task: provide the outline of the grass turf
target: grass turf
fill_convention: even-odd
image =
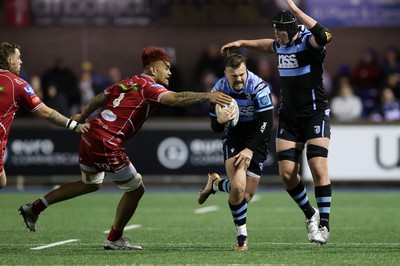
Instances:
[[[43,194],[31,193],[0,193],[0,215],[1,219],[0,238],[0,265],[165,265],[212,264],[225,265],[229,264],[266,265],[397,265],[400,258],[400,191],[334,191],[331,213],[331,238],[329,243],[323,246],[308,243],[303,216],[284,190],[258,192],[254,201],[249,206],[247,227],[249,235],[249,252],[234,252],[235,230],[227,203],[227,194],[219,193],[213,196],[202,206],[196,203],[197,192],[180,191],[172,192],[152,192],[146,193],[129,225],[137,224],[141,227],[125,231],[125,236],[131,237],[133,243],[143,246],[143,251],[103,251],[102,244],[106,237],[104,231],[109,229],[113,221],[116,205],[122,193],[93,193],[51,206],[39,218],[37,232],[29,232],[17,210],[21,204],[33,201]],[[78,241],[39,250],[30,250],[36,247],[72,239]],[[195,209],[215,206],[219,210],[196,214]],[[315,205],[313,194],[309,194],[310,201]]]

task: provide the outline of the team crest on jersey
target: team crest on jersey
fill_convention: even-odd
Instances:
[[[319,126],[314,126],[314,130],[315,134],[319,134],[321,131],[321,127]]]
[[[0,86],[0,92],[4,92],[5,88],[2,86]]]
[[[27,94],[31,96],[35,94],[34,91],[29,84],[25,86],[24,85],[24,89],[27,93]]]
[[[271,105],[272,101],[269,96],[268,94],[264,93],[259,96],[262,96],[258,98],[258,103],[260,107],[265,107]]]

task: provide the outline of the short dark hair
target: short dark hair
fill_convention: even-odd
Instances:
[[[20,49],[20,46],[16,44],[8,42],[1,42],[0,45],[0,69],[9,70],[11,70],[7,60],[9,56],[15,53],[15,49]]]
[[[225,68],[230,67],[231,67],[235,69],[239,67],[242,63],[246,65],[246,62],[247,58],[240,54],[234,53],[228,56],[225,61]]]

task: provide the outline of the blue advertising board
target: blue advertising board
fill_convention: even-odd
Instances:
[[[328,27],[400,27],[400,0],[337,0],[333,1],[329,0],[304,0],[304,8],[305,12],[318,21]]]

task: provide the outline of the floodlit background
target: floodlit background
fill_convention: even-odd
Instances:
[[[219,0],[163,0],[157,1],[135,0],[116,0],[112,1],[94,0],[5,0],[0,2],[0,39],[21,45],[23,65],[22,77],[28,80],[46,104],[67,115],[79,112],[88,99],[121,78],[141,72],[140,54],[143,47],[152,44],[163,48],[174,58],[170,90],[209,91],[216,79],[223,75],[223,59],[219,54],[219,49],[224,43],[238,39],[273,38],[272,17],[280,10],[286,8],[280,0]],[[398,106],[388,114],[379,114],[383,92],[396,103],[400,96],[400,64],[398,52],[400,40],[400,1],[348,0],[327,1],[304,0],[295,2],[306,12],[331,30],[334,39],[327,46],[327,56],[325,60],[325,86],[332,103],[332,140],[330,156],[331,178],[337,184],[379,184],[400,185],[400,134],[398,129],[400,110]],[[147,183],[188,185],[202,183],[207,173],[213,171],[224,173],[219,135],[214,134],[209,127],[208,104],[186,108],[161,107],[136,137],[127,144],[127,152]],[[55,129],[21,110],[14,122],[7,149],[6,167],[9,183],[8,189],[24,189],[30,185],[54,185],[79,176],[78,157],[78,136],[66,131]],[[279,98],[280,85],[276,70],[276,57],[241,48],[241,51],[249,58],[248,67],[271,84],[274,94]],[[280,184],[272,140],[269,157],[262,184]],[[361,110],[350,117],[352,110],[343,111],[346,106],[334,98],[344,91],[352,91],[362,104]],[[310,180],[308,170],[304,169],[305,180]]]

